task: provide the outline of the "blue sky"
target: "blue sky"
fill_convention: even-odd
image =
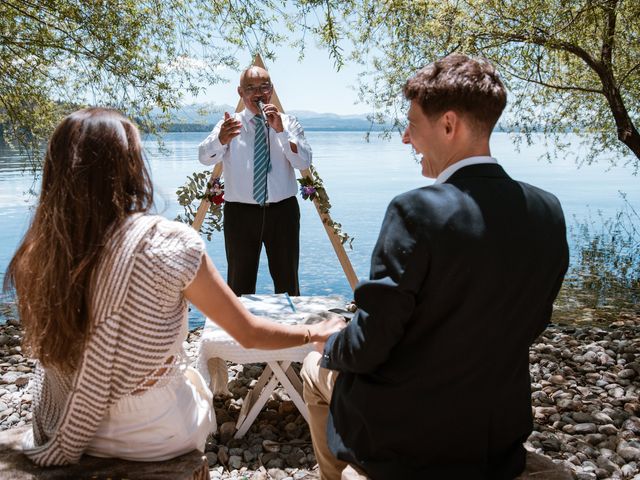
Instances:
[[[346,65],[337,73],[327,51],[316,48],[310,40],[305,51],[305,58],[299,63],[297,49],[283,47],[274,51],[278,58],[274,61],[264,60],[284,109],[289,110],[306,110],[321,113],[334,113],[344,115],[369,113],[372,109],[364,103],[357,103],[357,76],[363,67],[352,65]],[[208,103],[236,105],[238,100],[236,89],[240,73],[230,70],[223,70],[218,73],[229,79],[231,83],[217,84],[209,87],[197,97],[186,97],[186,103]],[[253,59],[248,50],[236,54],[241,66],[248,66]]]

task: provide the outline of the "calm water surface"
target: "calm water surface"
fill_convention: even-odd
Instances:
[[[354,240],[353,247],[348,253],[359,279],[369,275],[369,260],[387,204],[395,195],[433,182],[420,176],[420,166],[412,156],[410,147],[403,145],[397,136],[388,141],[372,135],[368,144],[362,132],[308,132],[307,137],[313,149],[315,165],[324,182],[332,204],[331,215]],[[552,192],[560,199],[569,225],[601,211],[605,218],[616,213],[624,205],[618,191],[626,192],[628,200],[637,210],[640,206],[640,187],[630,168],[620,167],[611,168],[606,164],[577,167],[573,160],[559,158],[552,163],[537,160],[546,151],[542,140],[517,152],[507,133],[496,133],[492,138],[492,153],[513,178],[533,184]],[[32,176],[24,171],[25,159],[10,150],[0,148],[0,278],[4,277],[7,265],[30,221],[34,197],[26,193],[34,187]],[[319,295],[337,293],[351,299],[351,291],[313,205],[301,200],[301,240],[300,281],[302,295]],[[156,191],[156,210],[170,219],[182,211],[176,200],[175,191],[190,173],[205,169],[197,162],[197,145],[206,137],[207,133],[176,133],[166,135],[164,147],[168,152],[160,152],[155,139],[145,140],[145,146]],[[208,245],[208,251],[222,274],[226,276],[223,236],[219,232]],[[273,289],[263,253],[257,288],[257,293],[272,293]],[[202,320],[199,313],[194,310],[189,318],[193,326]]]

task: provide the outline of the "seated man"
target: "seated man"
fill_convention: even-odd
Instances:
[[[337,479],[347,465],[373,479],[513,479],[526,467],[524,443],[532,429],[528,348],[549,322],[553,304],[569,262],[563,211],[555,196],[533,186],[511,179],[490,153],[489,137],[506,104],[506,91],[494,68],[487,62],[456,53],[426,66],[407,81],[403,92],[411,103],[403,141],[422,154],[422,175],[436,178],[435,184],[398,195],[389,206],[372,256],[370,280],[359,283],[354,296],[359,309],[346,329],[329,337],[322,352],[308,355],[303,368],[305,400],[310,410],[313,443],[323,479]]]

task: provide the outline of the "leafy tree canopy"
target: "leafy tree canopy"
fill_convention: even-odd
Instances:
[[[159,119],[149,117],[153,108],[165,113],[178,106],[185,92],[195,94],[206,85],[220,81],[219,67],[238,68],[234,53],[239,44],[245,48],[247,35],[261,36],[263,25],[272,25],[277,6],[266,0],[262,11],[243,1],[209,2],[198,0],[123,0],[79,2],[71,0],[0,0],[0,125],[6,142],[23,146],[33,153],[63,115],[83,105],[92,104],[112,106],[137,119],[143,128],[153,129]],[[272,35],[272,41],[281,41],[280,37]]]
[[[636,173],[640,167],[640,135],[637,128],[640,117],[640,1],[630,0],[384,0],[334,1],[327,11],[329,16],[326,42],[329,46],[348,37],[355,47],[350,55],[334,50],[340,61],[355,59],[373,67],[362,78],[360,93],[365,100],[378,107],[378,114],[395,116],[401,103],[399,93],[408,76],[434,59],[456,51],[486,57],[497,66],[510,91],[510,114],[505,117],[510,127],[522,132],[530,141],[532,132],[539,130],[559,141],[563,132],[570,131],[583,135],[590,148],[584,161],[590,162],[603,153],[609,153],[613,164],[619,157],[632,164]]]
[[[540,130],[558,141],[566,130],[582,134],[589,145],[588,163],[606,151],[613,162],[621,158],[634,166],[636,173],[640,167],[640,135],[637,129],[640,113],[640,2],[633,0],[387,0],[231,0],[223,2],[196,0],[123,0],[80,2],[69,0],[0,0],[0,119],[6,139],[36,142],[46,137],[62,114],[83,103],[113,105],[145,125],[154,106],[165,112],[179,105],[184,92],[196,93],[202,86],[221,80],[216,73],[221,66],[238,67],[234,56],[238,49],[253,50],[259,45],[264,58],[273,60],[277,45],[297,47],[302,55],[309,40],[326,46],[339,68],[345,62],[361,62],[369,71],[361,76],[360,96],[374,107],[377,117],[403,118],[404,104],[400,94],[404,81],[420,67],[455,50],[488,58],[498,67],[510,91],[510,112],[504,120],[530,140],[533,131]]]

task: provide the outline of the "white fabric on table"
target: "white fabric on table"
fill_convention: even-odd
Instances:
[[[245,349],[223,329],[207,318],[202,333],[196,367],[206,381],[210,382],[213,393],[226,393],[226,383],[211,381],[207,364],[209,359],[216,358],[240,364],[280,361],[302,362],[307,354],[315,348],[313,344],[302,345],[295,347],[273,350]],[[278,295],[245,295],[239,298],[244,306],[255,315],[268,318],[279,323],[292,324],[302,324],[310,314],[316,314],[332,308],[343,308],[345,304],[344,298],[338,295],[322,296],[290,297],[296,311],[294,313],[286,300],[286,296]],[[224,368],[222,362],[216,367]]]

